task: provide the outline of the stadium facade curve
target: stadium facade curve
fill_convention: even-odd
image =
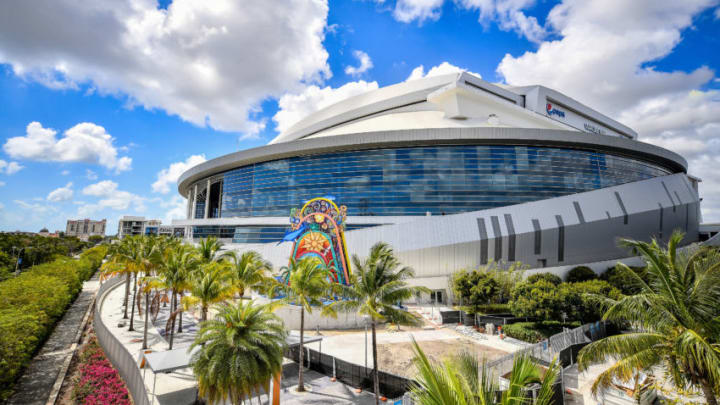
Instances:
[[[196,239],[215,235],[231,248],[257,250],[278,267],[286,265],[292,253],[287,244],[277,244],[289,229],[287,214],[294,208],[304,206],[309,200],[330,195],[347,208],[344,229],[347,253],[363,256],[376,241],[391,243],[403,263],[416,269],[416,283],[448,294],[448,277],[456,270],[496,262],[522,262],[533,268],[555,268],[627,258],[628,252],[617,246],[618,237],[666,240],[675,228],[686,233],[684,243],[696,242],[701,219],[698,179],[687,174],[687,161],[677,153],[637,140],[637,132],[562,94],[542,86],[514,87],[492,84],[465,72],[404,82],[352,97],[313,113],[271,141],[268,145],[225,155],[193,167],[179,177],[178,192],[188,200],[186,219],[174,220],[172,225],[185,227],[185,238]]]

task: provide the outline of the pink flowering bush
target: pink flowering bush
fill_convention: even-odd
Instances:
[[[132,405],[127,389],[119,374],[105,356],[94,335],[89,342],[85,345],[79,354],[78,375],[74,382],[72,397],[76,404],[91,405]]]

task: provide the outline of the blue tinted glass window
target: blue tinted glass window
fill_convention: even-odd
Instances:
[[[356,216],[423,215],[429,212],[434,215],[459,213],[522,203],[588,191],[669,174],[669,170],[651,163],[594,151],[526,146],[481,145],[477,146],[443,146],[353,151],[296,157],[254,164],[229,171],[224,174],[221,217],[287,216],[292,208],[301,206],[308,199],[329,194],[348,207],[348,214]],[[205,207],[197,204],[196,214],[202,216]]]

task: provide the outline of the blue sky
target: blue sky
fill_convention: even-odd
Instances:
[[[108,218],[110,232],[115,232],[118,217],[129,214],[168,219],[184,215],[184,201],[177,193],[175,181],[180,172],[193,164],[237,150],[265,144],[301,116],[342,98],[416,77],[462,69],[481,75],[485,80],[517,85],[540,84],[559,90],[638,130],[640,139],[677,151],[688,159],[691,173],[700,177],[705,221],[720,221],[720,57],[720,13],[717,0],[660,1],[572,0],[559,1],[506,0],[288,1],[256,1],[240,2],[177,0],[171,3],[148,0],[126,0],[87,6],[71,0],[47,1],[43,7],[11,1],[0,6],[0,230],[64,229],[66,218]]]

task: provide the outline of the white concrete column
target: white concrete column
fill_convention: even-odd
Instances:
[[[197,193],[198,187],[195,183],[193,195],[192,209],[190,219],[194,219],[196,210],[197,198]]]
[[[209,214],[210,194],[211,182],[208,178],[207,183],[204,212],[204,218],[207,219],[209,218]]]
[[[189,190],[187,196],[186,219],[191,219],[191,212],[193,203],[192,200],[192,190]]]

